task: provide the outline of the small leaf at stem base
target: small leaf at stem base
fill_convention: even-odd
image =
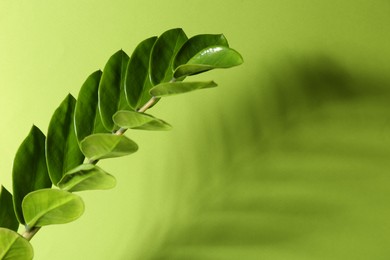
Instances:
[[[116,180],[115,177],[107,173],[99,167],[95,165],[91,164],[83,164],[68,172],[64,175],[62,179],[59,183],[59,188],[72,192],[88,190],[104,190],[114,188],[116,184]]]
[[[150,90],[151,95],[155,96],[156,97],[163,97],[168,96],[185,93],[193,91],[200,89],[216,87],[218,85],[213,81],[208,81],[206,82],[177,82],[163,83],[158,85],[154,87]]]
[[[82,151],[87,158],[91,160],[98,160],[108,158],[112,158],[124,156],[136,152],[138,149],[138,145],[133,141],[126,137],[122,135],[108,134],[94,134],[89,136],[88,136],[80,143]]]
[[[125,111],[123,110],[116,113],[113,118],[114,122],[119,126],[125,128],[135,129],[150,130],[169,130],[173,127],[161,119],[158,119],[148,114],[131,111]]]

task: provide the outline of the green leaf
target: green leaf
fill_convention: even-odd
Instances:
[[[107,132],[107,130],[103,127],[98,109],[98,89],[102,73],[100,70],[98,70],[91,74],[84,83],[81,88],[79,92],[77,100],[74,114],[75,128],[76,135],[79,142],[89,135],[95,133]]]
[[[185,64],[181,65],[175,70],[174,75],[175,78],[179,78],[204,72],[212,69],[221,68],[228,68],[242,64],[243,62],[242,56],[236,51],[230,48],[223,46],[213,46],[205,49],[201,51],[194,56]]]
[[[102,77],[100,83],[98,93],[98,103],[101,119],[104,127],[109,131],[114,131],[116,127],[112,119],[112,117],[118,110],[122,109],[126,109],[129,107],[127,103],[126,96],[124,90],[125,81],[125,77],[129,60],[128,56],[122,49],[111,56],[104,68]]]
[[[158,39],[153,47],[150,64],[151,78],[153,85],[156,85],[163,82],[168,82],[172,80],[173,76],[173,64],[174,58],[179,50],[188,39],[184,31],[180,28],[176,28],[167,31],[162,34]]]
[[[154,87],[150,90],[151,95],[158,97],[163,97],[168,96],[185,93],[196,90],[200,89],[216,87],[218,85],[213,81],[209,81],[205,82],[181,82],[163,83],[158,85]]]
[[[150,54],[153,46],[156,41],[157,37],[152,37],[145,40],[138,45],[134,51],[131,57],[127,67],[125,91],[127,100],[129,104],[133,109],[137,109],[147,102],[151,97],[149,94],[149,90],[152,86],[150,81],[149,72],[149,66]],[[146,92],[147,96],[144,96]]]
[[[0,228],[0,259],[5,260],[29,260],[33,259],[33,249],[31,245],[27,240],[17,233],[11,230],[4,228]]]
[[[226,39],[223,34],[200,34],[202,35],[197,35],[191,38],[187,41],[184,44],[180,49],[175,57],[174,62],[173,68],[175,69],[179,66],[185,64],[193,57],[198,53],[204,49],[209,47],[219,45],[217,46],[222,46],[229,47],[228,43]]]
[[[0,227],[2,227],[10,229],[14,231],[18,231],[19,223],[16,217],[13,204],[12,196],[11,194],[5,187],[1,186],[0,193]]]
[[[15,211],[18,220],[21,224],[25,224],[21,206],[23,198],[29,193],[36,190],[44,188],[48,188],[52,186],[48,173],[45,156],[45,135],[35,126],[33,126],[28,135],[22,143],[17,152],[13,164],[13,172],[12,176],[13,180],[13,199]]]
[[[116,113],[113,118],[114,122],[119,126],[123,128],[139,129],[146,130],[169,130],[173,127],[167,123],[148,114],[133,111],[129,111],[121,110]]]
[[[97,160],[101,159],[119,157],[127,155],[135,152],[139,149],[136,143],[128,138],[122,135],[108,134],[94,134],[85,138],[81,143],[81,148],[86,157],[90,160]]]
[[[69,94],[55,111],[51,119],[48,130],[46,142],[46,155],[47,165],[52,183],[56,185],[65,173],[83,162],[84,157],[79,147],[74,128],[74,113],[76,101],[74,97]]]
[[[29,193],[24,199],[22,204],[23,212],[26,222],[28,228],[36,227],[40,227],[53,224],[64,224],[78,219],[84,213],[84,204],[81,198],[78,196],[69,192],[55,189],[43,189]]]
[[[110,189],[116,186],[116,181],[115,177],[107,173],[99,167],[95,165],[91,164],[83,164],[65,174],[59,183],[59,187],[64,190],[71,191],[71,192],[87,190],[101,190]]]

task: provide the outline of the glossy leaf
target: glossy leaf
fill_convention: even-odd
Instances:
[[[129,61],[128,56],[122,49],[111,56],[104,68],[98,91],[98,104],[101,118],[103,125],[107,131],[114,131],[116,127],[112,119],[112,117],[118,110],[122,109],[126,109],[130,106],[128,106],[124,90],[125,78],[126,73],[127,69],[127,65]]]
[[[209,81],[205,82],[181,82],[163,83],[158,85],[154,87],[150,90],[151,95],[158,97],[163,97],[168,96],[185,93],[193,91],[200,89],[216,87],[218,85],[213,81]]]
[[[116,184],[116,180],[115,177],[105,172],[104,170],[97,166],[92,164],[83,164],[65,174],[61,181],[59,182],[59,186],[61,189],[73,192],[87,190],[102,190],[114,188]]]
[[[228,43],[226,39],[223,34],[200,34],[202,35],[197,35],[191,38],[186,42],[184,44],[178,52],[174,60],[174,69],[181,65],[185,64],[193,57],[201,51],[206,48],[213,46],[222,46],[229,47]]]
[[[69,192],[55,189],[44,189],[35,191],[28,194],[23,201],[22,206],[25,219],[28,228],[45,226],[55,224],[64,224],[75,220],[83,214],[84,210],[84,204],[81,198],[78,196]]]
[[[13,199],[15,211],[17,218],[21,224],[25,224],[21,206],[23,198],[29,193],[36,190],[44,188],[48,188],[52,186],[48,173],[45,156],[45,135],[35,126],[33,126],[25,140],[23,141],[16,154],[13,164],[13,172],[12,176],[13,182]]]
[[[130,106],[135,110],[142,106],[147,100],[151,98],[149,94],[149,90],[152,86],[150,81],[149,72],[149,68],[150,54],[153,46],[156,41],[157,37],[152,37],[145,40],[138,45],[134,51],[131,57],[127,67],[125,90],[127,100]],[[144,95],[145,91],[148,96]],[[143,100],[148,99],[145,101]]]
[[[119,157],[127,155],[136,152],[138,149],[138,145],[133,141],[126,137],[122,135],[108,134],[94,134],[85,138],[81,143],[81,148],[86,157],[91,160],[97,160],[101,159]]]
[[[75,128],[76,135],[79,142],[89,135],[95,133],[107,132],[107,130],[103,127],[98,109],[98,89],[102,73],[100,70],[98,70],[91,74],[84,83],[81,88],[79,92],[77,100],[74,114]]]
[[[113,118],[114,122],[119,126],[125,128],[137,129],[148,130],[169,130],[173,127],[167,123],[150,115],[133,111],[125,111],[123,110],[116,113]]]
[[[185,64],[181,65],[175,70],[174,75],[175,78],[178,78],[196,74],[207,71],[212,69],[221,68],[228,68],[242,64],[243,62],[242,56],[236,51],[230,48],[223,46],[213,46],[205,49],[201,51],[194,56]]]
[[[47,135],[46,146],[46,155],[47,165],[52,183],[56,185],[65,173],[83,162],[84,157],[79,147],[74,128],[74,113],[76,101],[74,97],[69,94],[55,111],[50,121]]]
[[[168,82],[172,80],[173,76],[173,62],[175,57],[177,53],[183,45],[188,39],[184,31],[180,28],[175,28],[165,32],[159,37],[154,46],[151,55],[151,59],[150,66],[151,74],[150,74],[153,85],[156,85],[163,82]]]
[[[31,245],[27,240],[17,233],[11,230],[4,228],[0,228],[0,259],[5,260],[29,260],[33,259],[33,249]]]
[[[0,227],[2,227],[13,230],[13,231],[17,231],[19,226],[19,223],[16,217],[13,204],[12,196],[10,192],[5,188],[1,185],[0,194]]]

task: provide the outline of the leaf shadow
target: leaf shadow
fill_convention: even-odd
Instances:
[[[240,109],[223,106],[218,112],[200,120],[199,125],[207,125],[207,128],[199,127],[190,155],[192,162],[185,160],[176,165],[170,178],[172,209],[166,233],[149,255],[150,259],[342,259],[346,256],[364,260],[366,256],[390,256],[390,250],[385,246],[390,228],[384,230],[383,226],[390,227],[390,211],[386,205],[390,202],[390,193],[386,187],[390,184],[389,168],[390,140],[389,88],[390,82],[368,75],[362,75],[349,70],[327,55],[299,57],[286,57],[281,64],[275,64],[265,69],[270,79],[262,90],[254,84],[249,92],[236,97]]]

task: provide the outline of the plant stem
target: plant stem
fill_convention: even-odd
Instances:
[[[40,229],[42,227],[33,227],[32,229],[28,230],[25,231],[22,235],[26,240],[30,241],[33,237]]]
[[[33,227],[32,229],[28,230],[26,229],[22,235],[23,237],[29,241],[30,241],[33,237],[40,229],[40,227]],[[136,112],[143,113],[151,107],[158,99],[158,98],[153,96],[152,98],[139,109]],[[118,135],[123,135],[127,130],[127,128],[120,128],[113,134]],[[92,164],[96,164],[100,161],[98,160],[89,160],[88,163]]]
[[[137,112],[142,113],[143,113],[153,105],[158,99],[158,98],[153,96],[152,98],[139,109],[138,108]],[[122,127],[113,133],[116,135],[120,135],[119,136],[124,134],[127,130],[127,128],[124,128]],[[98,164],[96,163],[100,160],[89,160],[88,163],[93,164]]]
[[[138,108],[137,112],[142,113],[146,112],[146,110],[150,108],[158,99],[158,98],[153,96],[152,98],[139,109]],[[123,135],[127,130],[127,128],[121,128],[117,130],[114,134],[119,135]]]
[[[158,99],[158,98],[153,96],[146,104],[145,102],[145,105],[138,110],[138,112],[143,113],[153,105]]]

